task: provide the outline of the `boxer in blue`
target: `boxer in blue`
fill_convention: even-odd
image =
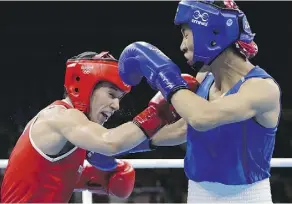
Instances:
[[[201,68],[196,77],[201,86],[195,91],[190,90],[186,82],[181,76],[179,67],[157,48],[147,42],[135,42],[127,46],[123,51],[119,60],[119,72],[122,79],[125,83],[134,86],[138,85],[144,76],[152,88],[161,92],[164,97],[175,109],[182,118],[178,121],[161,129],[151,138],[155,145],[176,145],[187,141],[187,149],[185,159],[185,172],[189,180],[188,203],[205,202],[218,203],[222,202],[267,203],[272,203],[269,178],[270,174],[270,164],[274,148],[281,107],[281,93],[280,88],[276,82],[268,73],[258,66],[254,65],[248,60],[257,54],[257,47],[253,40],[254,36],[245,15],[233,1],[184,1],[179,3],[175,18],[175,24],[181,25],[183,37],[181,49],[189,65]],[[175,127],[179,128],[176,139],[174,133]],[[171,136],[167,137],[166,128]]]

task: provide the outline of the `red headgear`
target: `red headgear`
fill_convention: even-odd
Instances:
[[[131,87],[125,84],[121,79],[118,72],[118,61],[111,55],[107,52],[102,52],[98,54],[94,52],[86,52],[79,55],[68,60],[66,64],[65,85],[64,85],[68,95],[73,104],[74,108],[75,108],[83,112],[88,112],[89,110],[90,98],[93,90],[96,84],[102,81],[106,81],[113,84],[126,93],[130,92]]]

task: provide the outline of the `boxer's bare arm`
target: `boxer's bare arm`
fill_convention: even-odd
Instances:
[[[51,114],[47,114],[46,117],[40,118],[39,122],[35,124],[35,129],[40,129],[36,126],[43,126],[47,133],[51,138],[55,135],[55,139],[61,136],[73,144],[84,149],[92,151],[103,154],[109,156],[117,154],[128,150],[136,146],[146,139],[146,137],[142,131],[136,125],[131,122],[126,123],[117,127],[118,128],[107,129],[100,125],[96,123],[89,121],[85,115],[81,112],[75,109],[59,109]]]
[[[255,117],[259,123],[265,127],[275,127],[278,121],[278,117],[280,109],[280,93],[279,88],[273,80],[269,79],[264,79],[254,78],[246,81],[241,87],[238,93],[226,96],[210,102],[196,95],[188,90],[181,90],[174,94],[171,101],[177,112],[195,129],[199,131],[205,131],[222,125],[245,120],[250,118]]]
[[[181,119],[176,122],[172,124],[168,125],[165,126],[161,129],[153,136],[152,140],[152,144],[156,146],[173,146],[182,144],[186,142],[187,124],[185,120],[183,119]]]

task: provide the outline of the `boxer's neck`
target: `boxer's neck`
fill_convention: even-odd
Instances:
[[[215,79],[215,83],[214,84],[216,89],[222,93],[226,93],[227,92],[244,76],[254,67],[248,60],[245,60],[230,50],[227,50],[224,52],[214,61],[210,67],[212,73]]]

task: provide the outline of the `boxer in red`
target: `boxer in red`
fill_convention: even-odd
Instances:
[[[135,171],[128,163],[115,159],[111,156],[125,152],[146,142],[161,128],[177,119],[172,109],[164,109],[170,107],[162,97],[156,97],[151,100],[148,107],[131,121],[111,129],[107,129],[102,126],[114,112],[118,110],[120,99],[132,88],[122,82],[118,73],[118,61],[106,51],[99,54],[92,52],[86,52],[68,60],[66,66],[65,82],[66,96],[63,100],[58,100],[42,110],[26,125],[25,129],[16,144],[10,156],[8,165],[4,175],[1,191],[1,202],[8,203],[37,203],[68,202],[74,190],[82,190],[87,189],[95,193],[103,193],[123,198],[128,197],[132,192],[135,181]],[[93,166],[82,166],[86,158]],[[109,162],[103,158],[109,158]]]

